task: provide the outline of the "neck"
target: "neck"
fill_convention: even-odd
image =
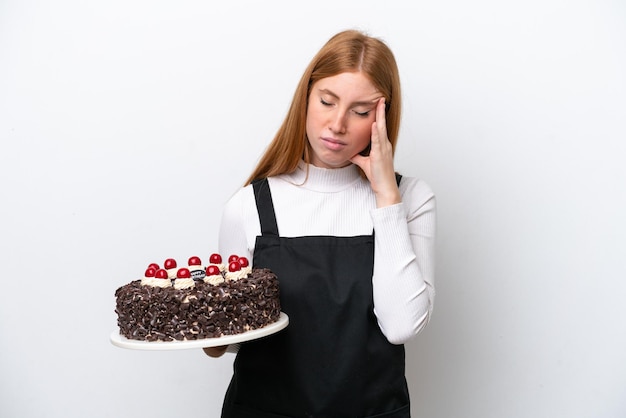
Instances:
[[[353,164],[340,168],[333,169],[316,167],[317,166],[300,161],[296,171],[285,176],[289,182],[311,190],[327,192],[331,192],[343,190],[353,184],[360,179],[358,167]]]

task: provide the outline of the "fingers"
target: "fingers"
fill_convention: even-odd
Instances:
[[[386,103],[384,98],[380,98],[377,104],[376,111],[376,119],[372,126],[372,147],[376,147],[376,153],[383,159],[389,158],[389,155],[393,152],[392,147],[387,135],[386,116]]]
[[[378,131],[379,137],[387,139],[386,116],[385,112],[386,108],[385,101],[384,97],[379,100],[377,105],[376,114],[376,126]]]
[[[382,145],[384,148],[388,143],[385,109],[386,109],[385,103],[385,99],[381,97],[378,101],[376,108],[376,117],[375,121],[372,125],[372,147],[378,147]]]
[[[364,172],[376,193],[380,189],[385,190],[388,176],[395,186],[395,178],[393,164],[393,152],[391,143],[388,138],[386,129],[385,102],[385,98],[378,99],[376,107],[376,118],[371,127],[371,149],[369,155],[365,156],[358,154],[352,157],[350,161],[360,167]]]
[[[395,174],[393,160],[393,147],[387,135],[386,116],[386,106],[385,99],[381,98],[377,103],[376,112],[376,119],[372,126],[372,149],[370,156],[368,167],[370,169],[366,173],[376,197],[377,207],[382,207],[391,205],[401,202],[401,197],[395,179]]]
[[[355,154],[349,161],[361,168],[365,173],[369,180],[370,177],[369,156],[364,156],[359,154]]]
[[[228,346],[224,345],[226,346],[208,347],[204,347],[203,350],[207,355],[214,358],[221,357],[226,351],[228,347]]]

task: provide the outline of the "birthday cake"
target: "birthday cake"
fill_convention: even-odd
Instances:
[[[276,276],[271,270],[264,268],[252,268],[246,258],[232,255],[224,265],[220,254],[212,254],[205,268],[199,256],[190,257],[186,266],[179,267],[175,259],[169,258],[160,266],[155,263],[150,264],[141,279],[137,279],[118,288],[115,293],[117,319],[120,335],[128,339],[146,341],[178,341],[220,337],[258,329],[277,321],[280,316],[279,284]]]

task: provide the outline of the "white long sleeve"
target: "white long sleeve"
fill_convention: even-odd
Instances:
[[[308,166],[301,163],[297,171],[291,174],[272,177],[269,181],[280,235],[284,237],[319,235],[342,236],[368,235],[375,231],[374,270],[373,278],[374,310],[381,330],[390,342],[396,344],[405,343],[417,334],[427,323],[432,312],[434,296],[434,263],[435,213],[436,207],[434,194],[426,183],[415,178],[403,177],[400,189],[403,203],[377,210],[374,196],[368,181],[360,177],[355,165],[340,169],[325,169]],[[246,186],[233,195],[224,208],[219,237],[219,251],[223,254],[244,254],[252,259],[256,237],[260,234],[260,226],[252,186]]]

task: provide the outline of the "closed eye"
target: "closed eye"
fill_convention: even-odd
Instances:
[[[358,116],[364,118],[368,117],[372,110],[373,109],[371,109],[364,111],[360,111],[353,109],[351,110]],[[328,101],[321,97],[319,100],[322,105],[327,107],[334,106],[334,104]]]

